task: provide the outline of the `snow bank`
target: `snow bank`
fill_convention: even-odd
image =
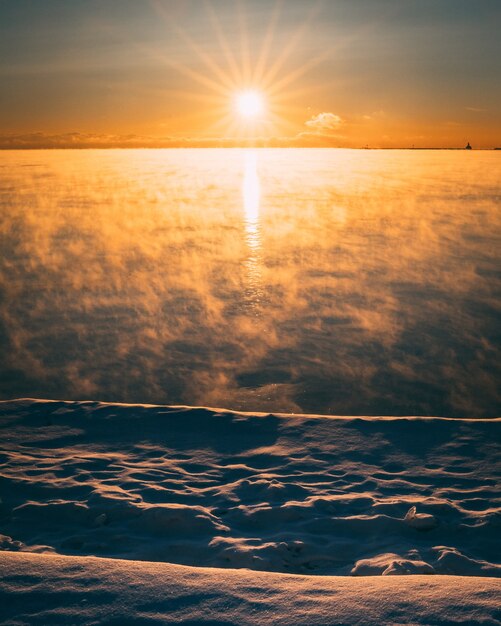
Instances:
[[[196,568],[160,563],[16,553],[5,553],[1,555],[0,606],[0,622],[6,626],[76,624],[108,626],[150,626],[169,623],[247,625],[278,624],[314,626],[318,625],[420,625],[481,624],[485,626],[500,624],[501,614],[499,607],[500,579],[487,578],[411,576],[359,578],[286,575],[266,572]]]
[[[499,421],[433,418],[341,418],[306,416],[248,414],[199,408],[21,400],[0,403],[1,466],[0,549],[7,551],[49,553],[155,561],[220,568],[238,568],[299,574],[350,575],[439,574],[498,577],[501,569],[497,561],[500,522],[495,473],[499,468]]]

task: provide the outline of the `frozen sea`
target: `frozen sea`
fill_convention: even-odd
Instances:
[[[501,251],[501,155],[492,151],[388,151],[315,149],[182,149],[174,150],[92,150],[2,151],[0,172],[0,398],[30,397],[223,407],[236,410],[353,415],[402,415],[486,417],[499,416]]]

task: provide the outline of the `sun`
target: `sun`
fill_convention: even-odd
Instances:
[[[248,120],[257,118],[264,112],[265,106],[263,94],[256,90],[246,90],[236,94],[235,101],[236,110],[240,116]]]

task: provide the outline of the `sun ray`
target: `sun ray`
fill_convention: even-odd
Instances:
[[[157,59],[162,60],[164,64],[169,66],[186,76],[217,93],[224,95],[231,93],[231,89],[225,86],[213,79],[209,78],[205,75],[179,62],[166,58],[164,55],[156,54]]]
[[[299,67],[285,75],[285,76],[268,87],[268,90],[271,95],[282,90],[285,87],[298,79],[311,69],[316,66],[329,57],[329,51],[324,51],[324,52],[307,61]]]
[[[216,12],[210,0],[204,0],[204,4],[206,12],[208,15],[217,37],[219,44],[227,63],[234,84],[237,85],[242,83],[242,75],[235,56],[232,51],[225,36]]]
[[[253,76],[253,84],[261,84],[263,80],[264,69],[268,60],[269,55],[275,32],[277,22],[281,14],[283,5],[283,0],[276,0],[272,15],[267,28],[261,47],[260,55],[256,64]]]
[[[230,77],[221,68],[208,53],[203,50],[198,43],[193,40],[166,12],[165,8],[157,0],[153,0],[153,5],[158,15],[167,22],[174,28],[176,32],[197,56],[204,66],[211,72],[229,89],[234,88],[234,84]]]
[[[251,79],[251,65],[249,45],[247,28],[244,7],[242,0],[238,0],[237,5],[237,17],[238,17],[241,53],[242,73],[244,84],[249,84]]]
[[[318,13],[323,3],[319,1],[316,1],[309,13],[307,18],[303,23],[296,31],[290,39],[288,44],[265,75],[262,81],[263,87],[266,88],[270,85],[291,55],[295,48],[297,48],[299,42],[304,36],[314,18]]]

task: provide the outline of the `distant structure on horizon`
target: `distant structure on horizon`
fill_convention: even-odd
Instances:
[[[472,150],[472,147],[469,142],[468,142],[466,146],[465,147],[466,150]]]

